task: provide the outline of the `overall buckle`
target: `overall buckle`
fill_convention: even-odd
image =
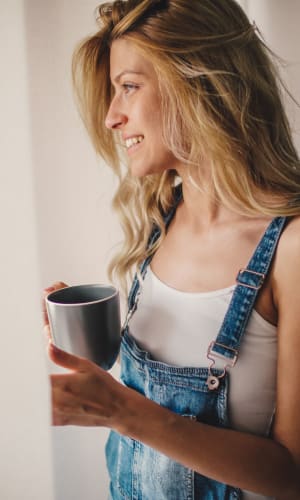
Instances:
[[[241,268],[238,273],[238,274],[236,278],[236,282],[237,284],[251,289],[258,290],[260,289],[264,282],[265,278],[266,275],[264,273],[260,273],[255,271],[250,270],[246,268]],[[243,273],[246,272],[260,277],[260,280],[256,286],[254,285],[250,285],[239,281],[239,278],[242,273]]]
[[[238,356],[238,351],[235,349],[219,343],[213,340],[209,345],[207,352],[207,357],[211,362],[208,368],[209,375],[206,382],[208,386],[209,390],[214,390],[218,388],[220,383],[219,380],[225,376],[227,368],[235,366]],[[216,358],[221,359],[226,361],[223,368],[223,372],[218,376],[213,375],[211,369],[215,364]],[[233,358],[229,358],[221,353],[212,352],[215,346],[219,346],[230,351],[234,354]]]

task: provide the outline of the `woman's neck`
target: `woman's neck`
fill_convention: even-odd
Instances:
[[[206,169],[200,179],[197,181],[196,177],[193,177],[189,174],[188,169],[183,169],[179,174],[182,180],[183,201],[181,208],[181,215],[185,222],[187,224],[196,231],[208,229],[216,224],[224,222],[230,222],[241,217],[240,215],[219,202],[216,195],[211,178]]]

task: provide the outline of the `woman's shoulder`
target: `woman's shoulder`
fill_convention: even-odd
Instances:
[[[279,259],[285,258],[289,255],[292,257],[295,252],[295,257],[298,257],[300,260],[300,252],[299,254],[300,246],[300,214],[299,216],[295,216],[288,219],[286,226],[283,232],[279,242],[277,251]]]
[[[277,385],[276,411],[273,429],[273,438],[298,456],[300,451],[299,424],[300,400],[298,388],[298,383],[300,375],[300,366],[299,362],[300,350],[300,339],[299,334],[300,312],[299,302],[300,296],[300,215],[289,219],[284,231],[279,241],[274,264],[274,281],[275,299],[278,312],[278,327],[277,331],[278,339]]]
[[[300,298],[300,215],[289,218],[285,228],[279,241],[274,261],[273,271],[275,296],[279,297],[283,293],[297,293]]]

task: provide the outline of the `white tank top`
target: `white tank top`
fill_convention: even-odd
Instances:
[[[163,283],[154,274],[149,265],[142,287],[137,309],[130,321],[129,328],[131,334],[142,349],[150,353],[153,358],[173,366],[208,367],[209,361],[206,356],[207,349],[211,341],[216,339],[236,285],[224,289],[202,293],[190,293],[177,290]],[[241,343],[238,359],[235,366],[229,369],[230,383],[229,398],[228,402],[230,423],[233,429],[265,436],[269,433],[275,408],[277,347],[277,329],[253,310]],[[267,497],[243,491],[245,500],[266,500]],[[224,367],[216,362],[216,367]]]

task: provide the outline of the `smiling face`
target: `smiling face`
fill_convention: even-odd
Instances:
[[[115,91],[105,122],[106,126],[120,134],[123,143],[128,155],[129,165],[132,175],[139,177],[155,173],[160,173],[168,169],[176,169],[179,162],[172,153],[164,144],[162,136],[161,101],[157,77],[153,65],[138,52],[133,43],[125,39],[119,39],[112,43],[110,58],[110,73],[111,81]]]

